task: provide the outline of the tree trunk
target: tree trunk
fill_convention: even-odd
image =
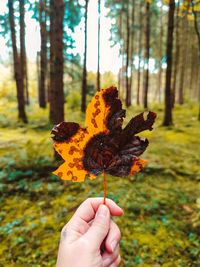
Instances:
[[[129,0],[128,0],[126,8],[126,100],[125,102],[127,107],[129,107],[131,104],[131,96],[130,92],[129,75],[129,67],[130,47],[130,33],[129,16]]]
[[[119,69],[118,76],[118,87],[119,97],[121,94],[121,88],[122,74],[121,74],[123,67],[123,58],[122,54],[123,50],[123,46],[122,48],[123,44],[121,39],[120,41],[120,45],[119,58],[121,55],[121,65]],[[123,22],[122,24],[123,16],[123,6],[119,15],[119,34],[122,40],[122,38],[122,28]]]
[[[139,34],[138,51],[138,55],[139,59],[138,66],[137,85],[137,105],[140,105],[140,92],[141,76],[141,59],[142,43],[142,34],[143,30],[142,32],[143,27],[142,22],[142,1],[140,1],[139,10]]]
[[[86,104],[87,86],[87,29],[88,11],[88,4],[89,0],[85,0],[85,24],[84,35],[85,33],[84,54],[83,70],[82,83],[82,95],[81,104],[81,111],[84,112],[86,111]]]
[[[198,101],[199,105],[198,112],[198,121],[200,121],[200,66],[199,68],[199,75],[197,80],[198,82],[197,87],[198,85]]]
[[[133,63],[134,59],[134,30],[135,16],[135,12],[134,14],[135,8],[135,0],[132,0],[132,4],[131,19],[131,33],[130,37],[131,35],[130,51],[130,57],[131,61],[130,66],[130,82],[129,89],[130,91],[129,93],[130,103],[129,103],[131,106],[132,102],[132,92],[133,76],[133,71],[134,67]]]
[[[180,69],[180,79],[178,97],[178,102],[181,106],[184,102],[184,92],[186,71],[186,62],[188,63],[187,53],[188,47],[189,28],[187,16],[189,9],[190,5],[190,1],[187,1],[187,4],[185,14],[183,18],[182,19],[182,36],[181,40],[182,44],[181,54],[182,57]]]
[[[38,50],[36,58],[36,67],[37,79],[37,83],[39,89],[40,87],[40,80],[41,82],[40,73],[41,75],[40,66],[40,53]],[[39,94],[39,91],[38,92]]]
[[[167,59],[166,80],[165,87],[165,109],[163,125],[166,126],[173,125],[172,114],[171,87],[172,65],[172,60],[173,44],[173,40],[174,22],[175,2],[175,0],[170,0],[169,3],[168,23],[167,42],[167,49],[166,53]]]
[[[185,79],[186,63],[187,48],[188,36],[188,27],[187,18],[185,17],[183,17],[182,20],[183,25],[182,30],[183,30],[182,37],[182,48],[181,55],[182,61],[181,59],[180,74],[180,81],[178,91],[178,102],[181,106],[184,102],[184,83]]]
[[[124,83],[125,76],[124,78],[125,72],[125,67],[124,69],[125,63],[125,59],[126,61],[125,54],[125,40],[124,42],[125,36],[124,25],[123,23],[124,19],[124,15],[126,15],[125,9],[124,6],[125,5],[124,1],[122,1],[121,8],[119,15],[119,31],[120,41],[119,39],[120,45],[120,52],[121,62],[119,71],[118,86],[119,94],[123,100],[125,99],[124,96],[124,92],[125,82]]]
[[[17,92],[18,110],[18,118],[24,122],[25,123],[27,123],[27,119],[25,111],[24,91],[23,90],[23,82],[21,70],[21,64],[20,57],[18,54],[16,42],[16,34],[15,27],[14,16],[13,1],[11,0],[8,1],[9,15],[9,21],[11,33],[12,46],[13,54],[14,70],[14,74],[16,85]]]
[[[197,15],[196,10],[195,12],[194,5],[195,5],[194,0],[191,0],[192,6],[192,12],[194,16],[194,26],[198,42],[199,58],[199,64],[200,62],[200,30],[198,26]],[[198,96],[199,106],[198,119],[200,122],[200,79],[196,79],[198,80]]]
[[[64,0],[51,0],[50,3],[50,120],[54,125],[64,120],[64,100],[63,79],[63,28],[64,6]]]
[[[40,62],[40,73],[39,92],[39,106],[42,108],[46,108],[46,85],[47,65],[47,38],[46,19],[46,0],[40,0],[39,15],[40,29],[41,43]]]
[[[163,5],[161,5],[160,14],[160,26],[161,30],[160,32],[159,49],[159,61],[160,59],[159,65],[159,69],[158,82],[157,93],[156,93],[158,96],[158,100],[160,104],[161,102],[161,94],[162,80],[163,72],[162,65],[163,49]]]
[[[145,42],[145,56],[144,54],[145,59],[145,63],[146,67],[145,71],[144,84],[143,102],[144,107],[145,109],[148,108],[148,96],[149,78],[149,67],[150,49],[150,3],[148,2],[146,2],[146,24],[145,35],[146,39]]]
[[[192,98],[193,94],[193,83],[195,75],[195,71],[196,67],[195,63],[196,53],[195,54],[194,51],[197,52],[195,51],[195,47],[194,43],[191,43],[191,55],[190,70],[190,77],[189,82],[190,94],[190,98]]]
[[[24,10],[25,1],[23,0],[19,0],[20,16],[20,52],[21,70],[21,74],[23,85],[23,91],[25,99],[25,102],[28,106],[29,102],[29,99],[28,84],[27,64],[26,52],[25,43],[25,19],[24,21],[25,13],[25,8]]]
[[[25,60],[24,64],[25,68],[25,94],[26,104],[29,105],[30,103],[29,91],[28,80],[28,72],[27,57],[25,52]]]
[[[179,31],[179,12],[180,0],[179,0],[176,12],[176,33],[176,45],[174,65],[173,81],[172,92],[172,107],[174,108],[176,96],[177,79],[178,73],[178,69],[180,53],[180,48]]]
[[[100,29],[101,15],[101,0],[98,0],[98,55],[97,70],[97,89],[99,92],[100,88],[100,33],[101,27]]]

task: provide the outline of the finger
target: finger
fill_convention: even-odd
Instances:
[[[76,237],[78,237],[77,238],[86,233],[90,226],[90,225],[83,220],[79,217],[77,217],[77,218],[73,220],[71,219],[63,228],[61,232],[61,236],[62,240],[66,239],[66,236],[70,237],[71,233],[73,233],[73,238]]]
[[[108,234],[105,241],[105,246],[106,250],[110,253],[114,252],[115,249],[119,243],[120,242],[121,234],[120,230],[116,223],[112,220],[111,219],[109,232]]]
[[[106,252],[102,255],[103,263],[103,267],[107,267],[109,266],[117,260],[119,256],[119,246],[117,246],[114,252],[110,254],[111,253]]]
[[[119,265],[121,261],[121,256],[119,255],[117,259],[110,265],[108,266],[111,267],[115,267],[119,266]]]
[[[84,221],[89,222],[94,218],[97,210],[100,205],[103,204],[103,198],[89,198],[81,204],[77,210],[72,218],[72,219],[75,218],[79,217],[84,220]],[[112,216],[122,216],[123,214],[123,210],[113,201],[109,199],[106,199],[106,205],[109,209]]]
[[[92,250],[99,250],[101,245],[103,241],[107,235],[109,230],[110,224],[110,212],[107,206],[103,205],[100,205],[98,210],[97,211],[96,215],[92,224],[88,230],[83,237],[84,239],[88,241],[88,243],[92,244]]]

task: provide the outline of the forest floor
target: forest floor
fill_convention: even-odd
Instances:
[[[122,231],[121,251],[122,257],[122,266],[165,267],[200,267],[200,128],[197,119],[197,106],[190,104],[176,107],[174,111],[174,126],[165,128],[161,126],[164,109],[159,106],[155,106],[151,109],[159,114],[153,132],[145,132],[140,135],[150,138],[150,145],[142,157],[150,162],[140,174],[127,178],[107,177],[107,186],[108,196],[119,204],[125,210],[125,216],[116,219]],[[29,107],[29,124],[25,126],[16,123],[16,111],[14,105],[5,105],[0,108],[0,197],[0,267],[55,266],[60,230],[71,216],[79,204],[88,197],[102,196],[102,177],[79,184],[62,181],[50,173],[60,164],[53,161],[52,142],[50,136],[50,126],[46,122],[48,118],[47,111]],[[66,120],[83,122],[84,116],[77,111],[67,113]],[[140,109],[130,108],[127,113],[127,119],[137,113]]]

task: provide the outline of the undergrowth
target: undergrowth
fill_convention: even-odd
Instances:
[[[130,267],[135,266],[149,267],[153,266],[176,267],[200,267],[200,183],[200,138],[200,127],[196,117],[197,111],[197,106],[190,104],[180,107],[176,107],[174,111],[174,126],[166,128],[162,126],[163,109],[159,106],[153,105],[150,109],[159,113],[153,132],[144,132],[142,136],[149,137],[150,145],[143,157],[150,162],[143,172],[135,176],[126,178],[119,178],[108,176],[108,196],[118,203],[125,210],[125,216],[116,219],[122,231],[121,251],[122,257],[122,266]],[[0,136],[0,203],[1,207],[0,214],[0,266],[7,267],[26,266],[55,266],[60,230],[76,209],[79,204],[88,197],[103,196],[101,175],[95,180],[79,184],[62,181],[50,173],[60,164],[54,160],[50,133],[51,125],[47,123],[48,119],[47,111],[29,107],[31,114],[28,125],[17,123],[15,107],[11,104],[6,109],[10,111],[7,117],[5,109],[1,108],[0,123],[1,127]],[[70,104],[66,112],[66,120],[84,123],[84,116],[72,106],[73,111],[69,111]],[[140,108],[130,108],[127,113],[127,120],[142,109]]]

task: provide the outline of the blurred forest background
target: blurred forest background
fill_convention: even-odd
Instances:
[[[54,157],[50,133],[53,125],[63,120],[84,123],[85,111],[88,103],[97,90],[114,85],[118,87],[120,96],[127,110],[127,119],[142,111],[151,109],[159,114],[153,131],[143,133],[150,141],[150,145],[143,157],[149,161],[148,166],[136,176],[127,178],[108,177],[108,196],[118,203],[125,211],[124,217],[116,220],[122,231],[122,266],[200,267],[200,122],[200,0],[194,0],[5,0],[0,2],[0,75],[0,206],[0,266],[4,267],[21,266],[55,266],[60,231],[80,203],[88,197],[102,196],[102,177],[80,184],[61,181],[51,173],[59,164]]]

